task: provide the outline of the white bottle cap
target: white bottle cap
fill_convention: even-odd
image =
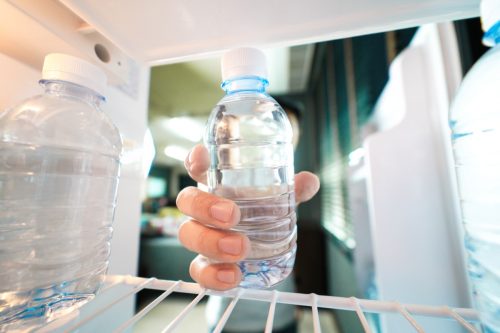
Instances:
[[[256,76],[267,79],[267,69],[266,58],[263,52],[257,49],[245,47],[243,48],[239,48],[233,49],[225,53],[222,58],[221,64],[222,80],[225,81],[236,77],[247,76]]]
[[[59,80],[66,81],[86,87],[94,91],[103,97],[107,82],[106,74],[98,67],[86,61],[76,57],[64,54],[53,53],[46,56],[44,62],[42,74],[42,80]]]
[[[485,33],[496,23],[500,20],[500,0],[482,0],[480,6],[481,19],[482,23],[482,28]]]

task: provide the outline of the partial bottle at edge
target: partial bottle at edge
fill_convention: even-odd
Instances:
[[[119,170],[119,159],[122,145],[119,131],[99,107],[104,100],[102,92],[106,84],[106,76],[98,67],[77,58],[60,54],[50,54],[45,59],[41,84],[45,90],[44,94],[33,97],[0,114],[0,331],[23,331],[40,325],[74,309],[93,298],[107,269]]]
[[[213,110],[209,118],[204,141],[211,158],[208,180],[209,191],[215,194],[235,201],[241,209],[241,220],[233,230],[244,233],[248,236],[251,242],[251,249],[247,258],[238,264],[244,276],[240,285],[244,287],[261,288],[270,287],[286,278],[292,270],[295,258],[297,233],[295,209],[292,129],[286,114],[277,102],[265,92],[268,85],[265,55],[260,50],[249,48],[239,48],[227,52],[222,59],[222,89],[227,93]]]
[[[489,46],[493,46],[473,67],[466,76],[453,103],[450,115],[450,122],[453,134],[453,145],[465,234],[465,245],[468,256],[468,270],[474,293],[474,302],[479,311],[484,333],[500,332],[500,92],[500,0],[483,0],[481,6],[483,27],[486,32],[483,41]]]

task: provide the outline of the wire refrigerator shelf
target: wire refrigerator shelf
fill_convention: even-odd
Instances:
[[[112,332],[122,332],[131,327],[162,301],[173,293],[184,293],[197,295],[170,323],[166,323],[162,333],[175,332],[177,326],[198,303],[205,295],[215,295],[227,297],[232,299],[213,332],[220,333],[239,299],[263,301],[269,303],[269,310],[264,333],[272,332],[275,308],[277,303],[297,305],[311,308],[313,321],[311,331],[317,333],[321,332],[318,308],[355,311],[365,332],[372,332],[364,313],[398,313],[406,319],[416,332],[426,332],[413,316],[415,315],[437,317],[456,321],[469,332],[480,333],[478,329],[470,323],[479,321],[475,310],[466,308],[452,308],[448,306],[438,306],[403,304],[396,301],[381,301],[320,295],[314,294],[304,294],[285,292],[281,292],[274,290],[259,290],[238,288],[223,292],[206,289],[195,283],[128,276],[107,276],[104,286],[97,297],[91,303],[109,293],[120,286],[120,293],[107,300],[104,304],[85,316],[80,316],[77,311],[47,325],[37,332],[74,332],[121,301],[145,289],[159,290],[164,292],[131,318],[124,322]]]

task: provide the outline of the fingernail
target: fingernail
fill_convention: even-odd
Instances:
[[[193,162],[193,156],[192,151],[190,151],[188,156],[188,160],[190,164]]]
[[[218,246],[221,251],[231,255],[238,255],[241,253],[242,249],[242,242],[241,237],[237,236],[226,236],[218,241]]]
[[[211,206],[210,211],[211,216],[216,219],[220,221],[228,223],[229,222],[231,222],[231,218],[233,213],[233,205],[228,202],[220,201],[215,204]]]
[[[230,270],[219,270],[216,275],[218,280],[225,283],[234,283],[236,278],[234,271]]]

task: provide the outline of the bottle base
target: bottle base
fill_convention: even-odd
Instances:
[[[92,295],[68,295],[63,297],[62,297],[52,303],[40,305],[28,308],[20,312],[14,314],[4,319],[0,323],[0,332],[24,332],[41,327],[77,309],[95,297]]]
[[[245,288],[265,289],[270,288],[281,282],[290,274],[293,269],[296,251],[296,244],[291,251],[276,257],[265,259],[249,259],[239,262],[238,264],[243,275],[242,281],[241,281],[239,286]]]
[[[68,291],[75,287],[79,281],[68,282],[54,285],[48,287],[40,288],[23,292],[18,292],[0,293],[0,299],[10,299],[10,301],[18,304],[17,306],[0,312],[0,333],[7,332],[29,332],[70,313],[93,299],[99,283],[91,288],[94,292],[91,293],[85,292]],[[66,289],[66,291],[61,290],[61,288]]]

